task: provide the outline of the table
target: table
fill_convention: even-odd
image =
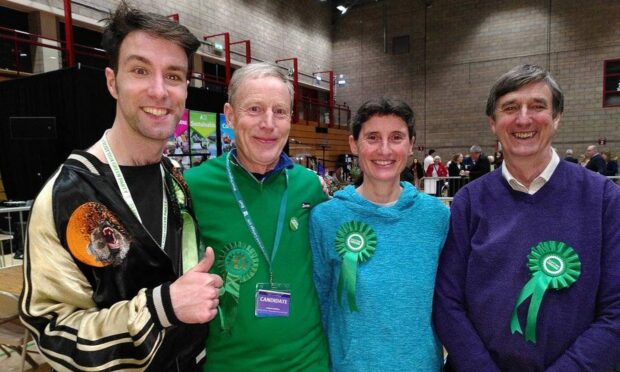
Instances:
[[[24,247],[25,234],[25,226],[26,222],[23,215],[24,212],[29,212],[32,206],[26,205],[27,206],[13,207],[0,207],[0,214],[7,213],[7,217],[4,217],[8,219],[8,228],[10,233],[14,233],[11,221],[11,217],[10,213],[19,213],[19,225],[20,233],[19,235],[21,239],[21,246]],[[11,251],[14,252],[13,245],[13,241],[9,241]]]
[[[6,266],[5,261],[4,242],[7,241],[11,242],[14,236],[6,234],[1,234],[0,232],[0,263],[2,267]],[[12,245],[11,243],[10,255],[12,255],[13,254]]]
[[[0,269],[0,291],[5,291],[19,296],[23,287],[23,265],[18,265],[14,266],[11,266]]]

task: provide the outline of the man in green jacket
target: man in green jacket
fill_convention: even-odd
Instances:
[[[321,325],[317,295],[312,281],[311,260],[308,232],[308,221],[311,208],[326,199],[319,180],[314,173],[292,162],[282,151],[287,141],[291,126],[293,86],[277,67],[264,63],[246,65],[234,73],[229,88],[229,101],[224,107],[227,123],[235,132],[236,149],[184,173],[194,201],[194,208],[204,243],[215,250],[216,261],[212,270],[223,276],[225,290],[220,297],[219,314],[210,324],[205,371],[288,371],[293,370],[322,371],[328,369],[327,345]]]

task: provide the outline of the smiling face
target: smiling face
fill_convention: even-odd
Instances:
[[[561,115],[558,114],[553,118],[552,95],[550,88],[543,82],[536,82],[524,86],[499,98],[494,116],[488,118],[491,129],[501,143],[505,159],[510,163],[526,161],[533,165],[548,164],[551,158],[551,141],[554,136],[559,125]]]
[[[364,173],[364,182],[380,182],[398,185],[400,178],[400,174],[406,166],[407,158],[412,149],[413,139],[409,138],[406,122],[396,115],[388,115],[384,116],[374,115],[362,125],[358,140],[350,136],[349,143],[353,154],[358,155],[360,168]]]
[[[272,169],[277,165],[279,158],[288,138],[291,124],[291,98],[287,87],[284,82],[275,77],[268,76],[259,78],[249,78],[242,82],[239,87],[234,99],[234,107],[229,103],[225,104],[224,111],[229,121],[229,126],[234,129],[237,146],[237,157],[240,163],[250,172],[263,174]]]
[[[185,51],[178,45],[173,42],[153,36],[143,31],[133,31],[126,36],[121,45],[118,60],[118,69],[116,73],[108,67],[105,72],[109,93],[117,100],[117,107],[115,125],[120,125],[146,139],[158,141],[166,140],[173,132],[183,112],[187,95],[187,81],[188,61]]]

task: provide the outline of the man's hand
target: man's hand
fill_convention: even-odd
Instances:
[[[219,288],[224,284],[219,275],[208,273],[214,261],[214,253],[212,248],[208,247],[204,257],[199,263],[170,285],[170,292],[171,300],[176,317],[182,322],[188,324],[204,323],[209,321],[217,315],[217,307],[219,303]]]

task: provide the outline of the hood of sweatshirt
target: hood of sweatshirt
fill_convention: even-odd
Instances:
[[[381,206],[367,200],[357,192],[355,186],[350,185],[339,191],[334,194],[333,198],[343,203],[353,212],[357,214],[361,217],[379,217],[389,219],[398,219],[402,217],[402,212],[412,207],[418,201],[421,196],[420,192],[409,182],[401,182],[400,184],[403,189],[399,198],[395,204],[389,207]]]

